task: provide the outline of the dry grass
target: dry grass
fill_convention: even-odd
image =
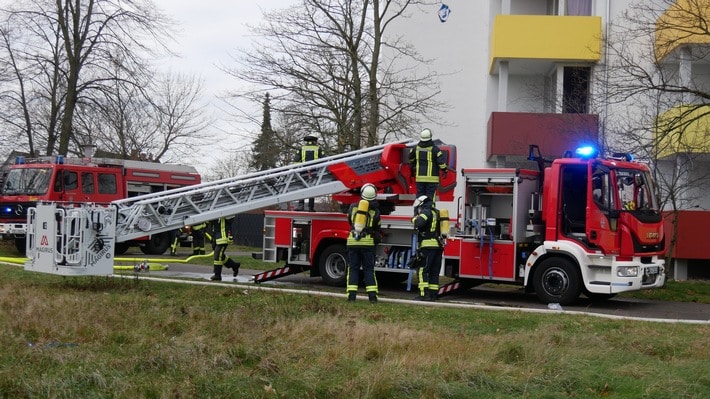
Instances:
[[[204,286],[190,287],[134,280],[73,278],[29,274],[5,265],[0,268],[0,398],[42,397],[47,398],[103,397],[138,398],[248,397],[253,398],[599,398],[699,398],[709,391],[710,327],[607,320],[582,317],[431,308],[382,303],[373,306],[365,301],[348,304],[343,299],[250,291]]]

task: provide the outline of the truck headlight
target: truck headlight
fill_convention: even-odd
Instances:
[[[634,277],[638,276],[638,270],[639,270],[638,266],[620,266],[622,267],[617,267],[617,276],[620,277]]]

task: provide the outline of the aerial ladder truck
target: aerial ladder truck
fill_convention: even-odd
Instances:
[[[396,205],[414,201],[414,195],[410,193],[409,169],[405,166],[407,153],[414,142],[407,140],[353,151],[316,160],[216,181],[113,201],[109,204],[41,202],[28,211],[27,254],[26,270],[63,275],[109,275],[113,273],[113,261],[114,247],[119,243],[150,234],[156,234],[220,218],[318,196],[337,195],[344,207],[359,199],[359,188],[366,183],[374,183],[380,190],[378,197],[385,213],[393,210]],[[452,200],[456,177],[452,173],[448,180],[448,199]]]

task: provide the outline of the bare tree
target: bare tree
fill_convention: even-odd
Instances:
[[[609,104],[623,103],[627,112],[622,115],[610,113],[606,130],[615,130],[619,133],[607,138],[607,144],[612,150],[631,151],[639,154],[652,163],[664,209],[674,212],[699,206],[707,192],[703,193],[701,187],[707,187],[710,182],[709,152],[710,132],[706,127],[710,118],[710,80],[703,71],[692,73],[693,66],[703,68],[710,60],[710,51],[706,44],[710,41],[710,9],[706,0],[660,1],[636,2],[623,17],[623,23],[614,27],[614,34],[608,39],[609,58],[607,87]],[[677,235],[671,238],[671,254]]]
[[[251,29],[260,40],[252,49],[243,51],[234,60],[237,66],[225,69],[229,74],[252,85],[243,91],[232,94],[232,99],[247,99],[252,104],[258,101],[266,90],[272,93],[272,111],[283,115],[296,135],[316,134],[322,138],[326,148],[339,152],[376,144],[388,138],[406,136],[413,126],[437,113],[442,108],[435,98],[439,91],[435,73],[417,74],[428,61],[423,59],[400,37],[387,37],[388,29],[397,18],[404,18],[409,7],[420,2],[411,0],[366,0],[361,2],[310,0],[303,0],[300,4],[288,9],[265,14],[265,23]],[[249,111],[237,107],[235,111],[256,123]],[[277,134],[284,137],[286,133],[277,128]]]
[[[146,87],[150,69],[144,59],[156,48],[165,49],[164,41],[168,34],[169,21],[158,11],[150,0],[57,0],[15,1],[10,8],[3,10],[3,37],[10,38],[13,33],[18,40],[4,40],[5,53],[16,55],[14,63],[17,78],[8,88],[14,94],[8,97],[29,117],[12,119],[12,123],[27,135],[28,144],[32,149],[42,142],[47,153],[67,154],[70,150],[70,143],[79,141],[74,137],[76,127],[74,122],[79,112],[91,113],[115,91],[117,75],[123,84],[133,84],[137,89]],[[90,115],[82,115],[86,121]],[[123,71],[116,75],[115,70]]]

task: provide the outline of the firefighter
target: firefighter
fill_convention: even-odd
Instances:
[[[179,229],[170,231],[170,239],[171,237],[170,246],[170,254],[171,256],[175,256],[177,255],[177,251],[180,246],[180,236],[183,232],[185,228],[185,227]]]
[[[376,200],[376,189],[373,184],[367,183],[361,189],[361,202],[351,205],[348,211],[348,217],[351,229],[347,239],[348,259],[347,287],[348,301],[355,301],[360,280],[360,270],[362,267],[366,292],[371,303],[377,303],[378,287],[374,270],[375,262],[375,248],[381,237],[380,211]]]
[[[422,258],[422,267],[419,268],[419,282],[418,286],[420,295],[414,299],[429,301],[436,301],[438,296],[439,284],[439,277],[441,266],[445,233],[441,233],[440,222],[440,213],[435,207],[432,200],[426,196],[420,196],[415,200],[414,207],[414,215],[412,222],[418,235],[419,250]]]
[[[440,181],[439,172],[441,171],[445,177],[447,173],[447,167],[445,155],[432,140],[432,133],[430,129],[426,128],[420,132],[420,140],[416,147],[410,151],[408,160],[411,172],[416,184],[416,198],[425,195],[433,200]]]
[[[301,163],[318,159],[323,157],[324,153],[317,142],[318,139],[312,135],[308,135],[304,137],[305,144],[300,149],[294,160],[294,162]],[[314,198],[310,198],[308,201],[308,209],[311,213],[315,211],[314,204]],[[304,211],[304,200],[299,200],[296,210],[300,211]]]
[[[213,265],[214,274],[210,278],[210,280],[217,281],[222,281],[222,276],[221,274],[223,266],[233,270],[233,276],[236,277],[239,271],[240,263],[234,261],[224,253],[231,240],[231,236],[229,233],[230,224],[226,218],[223,217],[216,220],[212,221],[213,245],[214,250]]]
[[[192,243],[193,255],[205,255],[205,239],[206,229],[208,225],[208,222],[204,222],[191,226],[192,234]]]

